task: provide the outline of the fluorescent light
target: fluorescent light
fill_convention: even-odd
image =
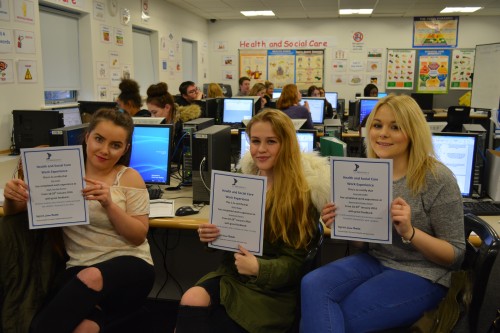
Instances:
[[[274,16],[276,15],[272,12],[274,11],[241,11],[241,13],[245,16]]]
[[[373,10],[374,9],[340,9],[339,12],[340,15],[350,15],[355,14],[364,15],[368,15],[372,14]]]
[[[439,13],[456,13],[454,12],[469,13],[474,12],[483,8],[484,7],[447,7],[440,11],[442,12]]]

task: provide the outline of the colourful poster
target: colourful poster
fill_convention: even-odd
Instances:
[[[416,51],[408,49],[389,49],[387,57],[386,76],[387,77],[386,84],[386,89],[407,89],[412,90],[414,86],[415,65]]]
[[[472,85],[471,74],[473,73],[474,65],[475,53],[475,49],[454,49],[451,60],[450,86],[450,90],[465,90],[472,89]]]
[[[267,76],[266,67],[267,63],[266,50],[255,50],[253,51],[245,51],[240,52],[240,60],[239,77],[247,76],[251,81],[251,86],[258,82],[264,82]]]
[[[449,71],[449,66],[451,50],[420,50],[418,56],[419,67],[418,71],[419,73],[417,87],[417,92],[434,93],[447,93],[448,89]]]
[[[14,81],[14,73],[13,60],[9,59],[0,59],[0,84],[3,83],[13,83]]]
[[[323,86],[324,78],[324,50],[296,50],[296,83],[299,89],[303,90],[308,89],[312,85]]]
[[[268,50],[268,80],[274,83],[274,88],[282,88],[284,85],[295,82],[295,64],[296,50]]]
[[[457,47],[458,41],[458,28],[459,16],[444,16],[442,17],[414,17],[413,47],[418,48],[452,48]]]

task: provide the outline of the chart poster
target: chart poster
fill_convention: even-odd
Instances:
[[[418,74],[417,92],[428,93],[448,93],[449,69],[449,65],[451,50],[420,50],[418,54]]]
[[[256,83],[259,82],[263,83],[266,79],[267,75],[267,57],[266,50],[256,50],[248,51],[240,51],[240,60],[239,77],[245,76],[249,78],[251,82],[251,86]]]
[[[413,46],[415,48],[453,48],[457,47],[458,41],[458,30],[459,16],[442,16],[440,17],[414,17]]]
[[[324,50],[296,50],[296,83],[299,89],[308,89],[312,85],[320,86],[324,86]]]
[[[406,89],[410,90],[414,89],[415,62],[416,60],[416,51],[409,49],[389,49],[387,57],[386,76],[387,78],[386,89]]]
[[[283,88],[284,85],[296,82],[295,81],[295,64],[296,50],[268,50],[268,80],[274,83],[274,88]]]
[[[450,88],[450,90],[467,90],[472,89],[472,83],[471,74],[473,73],[474,65],[475,53],[475,49],[455,49],[452,54],[451,61]]]

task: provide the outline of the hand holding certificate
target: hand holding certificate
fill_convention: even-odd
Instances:
[[[211,205],[210,224],[216,224],[220,231],[218,239],[212,242],[208,246],[214,248],[236,252],[240,252],[239,246],[241,245],[251,253],[262,256],[267,179],[266,177],[240,174],[213,170],[211,177]]]
[[[89,224],[88,204],[81,192],[85,186],[84,177],[85,173],[82,146],[72,146],[70,147],[53,147],[21,149],[21,156],[25,178],[29,188],[29,197],[27,203],[28,215],[31,229]]]
[[[332,157],[331,161],[332,199],[337,208],[331,235],[332,238],[392,244],[392,224],[390,210],[392,199],[392,160],[376,159],[365,159]]]

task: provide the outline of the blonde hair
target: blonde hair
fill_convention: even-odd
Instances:
[[[393,111],[396,122],[403,134],[408,137],[409,142],[408,149],[408,166],[406,174],[406,183],[414,196],[426,188],[425,178],[428,171],[435,175],[436,164],[439,163],[435,156],[430,129],[422,111],[414,99],[406,95],[394,96],[396,95],[389,95],[379,101],[368,117],[366,127],[370,131],[377,112],[383,105]],[[368,136],[366,142],[367,156],[373,158],[377,158]]]
[[[266,91],[266,88],[264,84],[260,83],[255,83],[249,92],[249,96],[257,96],[258,92],[263,90]]]
[[[296,249],[307,248],[316,230],[316,224],[314,220],[316,212],[311,200],[311,190],[305,178],[299,145],[296,136],[295,129],[291,120],[285,113],[274,109],[266,109],[253,117],[247,126],[247,133],[251,138],[252,126],[257,122],[269,122],[280,144],[280,149],[276,158],[276,163],[273,168],[273,187],[267,191],[265,216],[266,220],[265,227],[265,235],[267,240],[271,242],[281,241],[285,244]]]
[[[222,89],[219,84],[215,83],[210,83],[207,90],[207,97],[210,98],[224,97],[224,94]]]

